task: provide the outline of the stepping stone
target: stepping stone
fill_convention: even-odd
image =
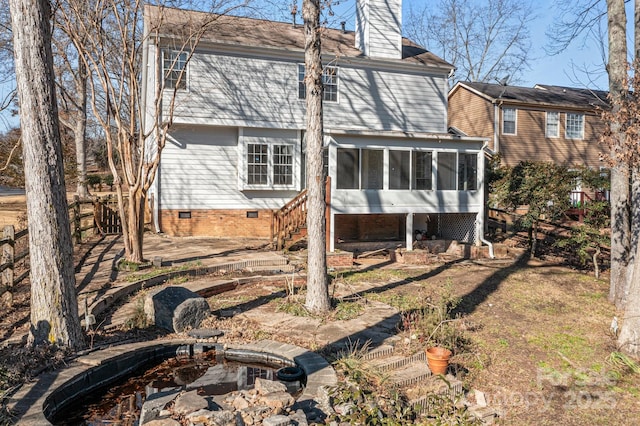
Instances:
[[[222,336],[224,333],[220,330],[208,328],[201,328],[197,329],[193,329],[188,332],[188,336],[195,338],[199,338],[203,339],[217,337]]]

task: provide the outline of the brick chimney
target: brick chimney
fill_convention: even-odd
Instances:
[[[356,0],[356,48],[362,51],[365,56],[376,58],[402,59],[402,0]]]

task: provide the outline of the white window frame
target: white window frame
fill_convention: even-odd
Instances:
[[[334,103],[339,103],[340,91],[340,68],[335,65],[325,65],[323,68],[322,78],[323,82],[323,102]],[[306,74],[305,65],[298,62],[297,71],[298,99],[302,100],[306,99],[306,84],[304,80]],[[328,74],[325,72],[328,70],[334,70],[335,83],[330,85],[335,88],[335,99],[326,99],[327,93],[334,93],[326,90],[327,86],[326,79]]]
[[[565,135],[566,139],[580,140],[584,139],[585,117],[584,113],[565,113]],[[570,127],[569,118],[570,116],[581,117],[580,124],[580,128],[577,135],[570,134]]]
[[[515,108],[509,108],[503,107],[502,110],[502,133],[506,135],[516,135],[517,133],[517,115],[518,110]],[[513,111],[514,116],[513,119],[514,127],[514,131],[512,132],[506,132],[505,129],[505,121],[506,111]],[[510,119],[509,122],[511,121]]]
[[[545,135],[548,138],[559,138],[560,132],[560,112],[554,111],[548,111],[546,112]],[[555,116],[555,134],[550,133],[549,124],[551,123],[550,118],[551,116]]]
[[[163,49],[161,52],[162,80],[164,90],[189,91],[189,77],[190,73],[188,60],[188,53],[185,51],[180,51],[168,49]],[[169,76],[175,73],[180,73],[180,69],[175,68],[176,60],[173,56],[171,59],[173,63],[167,65],[165,56],[167,54],[177,56],[175,57],[180,57],[184,56],[184,59],[180,61],[184,63],[184,69],[182,78],[180,81],[180,85],[184,85],[184,87],[179,87],[175,88],[174,84],[168,85],[167,81],[174,82],[173,78],[169,79]]]
[[[238,165],[239,169],[238,177],[240,191],[249,190],[298,190],[300,183],[300,177],[298,173],[300,152],[298,145],[290,141],[281,139],[265,140],[256,140],[253,138],[246,140],[240,137],[239,161]],[[248,168],[249,167],[248,154],[250,145],[267,145],[267,180],[266,184],[248,184]],[[289,146],[291,149],[291,184],[277,184],[274,182],[275,158],[275,146]]]

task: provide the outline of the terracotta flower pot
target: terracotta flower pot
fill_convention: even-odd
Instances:
[[[452,354],[451,350],[441,347],[431,347],[426,349],[426,355],[429,367],[429,368],[433,374],[445,374],[449,363],[449,359]]]

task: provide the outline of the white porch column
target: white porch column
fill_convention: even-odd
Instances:
[[[413,220],[414,214],[412,213],[408,213],[406,217],[406,250],[408,251],[412,251],[413,243]]]

